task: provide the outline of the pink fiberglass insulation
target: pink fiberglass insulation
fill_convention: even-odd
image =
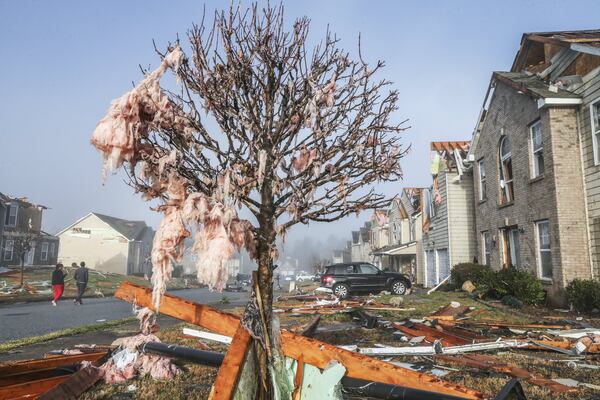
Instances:
[[[156,355],[147,354],[142,352],[144,343],[161,341],[153,334],[144,335],[140,334],[135,336],[124,338],[121,345],[121,349],[126,349],[131,354],[136,354],[124,365],[116,365],[114,358],[110,358],[107,362],[100,367],[104,375],[105,382],[109,384],[127,381],[139,375],[149,375],[154,379],[172,379],[181,372],[178,367],[173,364],[169,358]]]
[[[183,254],[183,242],[186,237],[190,236],[190,232],[186,228],[183,222],[182,216],[182,212],[178,206],[166,206],[165,215],[154,237],[152,252],[151,256],[153,267],[152,281],[153,287],[153,298],[154,306],[158,309],[160,305],[161,298],[165,291],[167,281],[171,279],[173,268],[173,263],[180,261]]]
[[[309,150],[305,147],[303,147],[298,154],[295,155],[292,159],[292,164],[295,170],[299,173],[301,173],[307,169],[307,168],[313,161],[317,156],[317,150],[315,149]]]
[[[228,277],[227,270],[226,261],[230,259],[235,250],[234,244],[230,238],[223,222],[224,213],[220,205],[215,205],[205,219],[204,229],[197,232],[194,247],[194,251],[197,257],[197,276],[199,281],[208,285],[210,289],[222,290],[225,286]]]
[[[135,163],[139,152],[140,139],[153,127],[163,126],[167,123],[173,123],[175,119],[175,109],[160,87],[159,80],[169,67],[177,71],[183,59],[183,52],[178,45],[163,60],[158,68],[149,74],[133,89],[112,102],[106,116],[98,123],[90,141],[103,154],[103,176],[122,165],[124,161]]]

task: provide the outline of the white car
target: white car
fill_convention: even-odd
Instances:
[[[310,281],[314,281],[316,276],[307,274],[300,273],[302,274],[298,274],[295,279],[296,279],[297,282]]]

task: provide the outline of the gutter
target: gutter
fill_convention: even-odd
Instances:
[[[538,110],[546,107],[555,106],[576,106],[582,104],[582,98],[553,98],[547,97],[549,98],[539,98],[537,101]]]

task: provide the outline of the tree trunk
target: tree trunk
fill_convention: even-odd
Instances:
[[[25,254],[21,254],[20,260],[21,258],[20,275],[20,287],[23,288],[24,286],[24,270]]]
[[[257,297],[264,321],[265,328],[265,340],[267,348],[265,351],[260,344],[255,342],[255,346],[257,357],[260,377],[260,381],[257,399],[264,400],[271,400],[274,393],[270,376],[269,368],[269,364],[271,360],[273,340],[272,324],[273,276],[273,256],[276,244],[276,236],[272,189],[272,182],[269,176],[265,178],[261,192],[261,204],[260,213],[258,217],[259,228],[257,234],[257,260],[258,264],[257,277],[257,284],[258,290]],[[268,164],[266,168],[271,168]]]

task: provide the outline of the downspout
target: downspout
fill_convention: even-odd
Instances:
[[[588,254],[590,266],[590,275],[593,280],[595,278],[594,269],[594,264],[592,252],[592,243],[590,227],[590,222],[588,204],[588,199],[587,197],[588,193],[586,185],[584,157],[583,154],[583,139],[581,133],[581,125],[580,121],[581,113],[581,107],[577,107],[577,130],[579,139],[580,149],[580,164],[582,176],[582,181],[584,196],[583,195],[586,223],[586,229],[588,248]]]

